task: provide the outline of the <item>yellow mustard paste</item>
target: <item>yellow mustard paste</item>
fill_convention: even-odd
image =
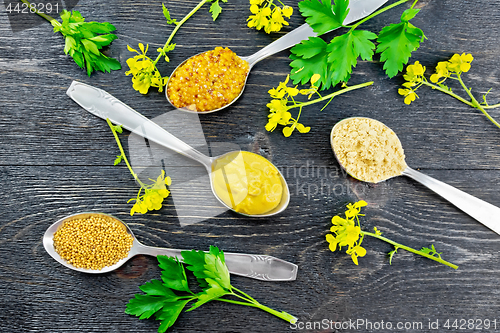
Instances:
[[[214,110],[222,107],[233,101],[241,92],[245,83],[249,68],[248,62],[241,59],[234,52],[227,48],[217,47],[214,50],[208,51],[193,57],[189,59],[174,72],[170,78],[168,83],[167,90],[168,97],[174,106],[179,108],[186,107],[194,111],[202,112]]]
[[[242,151],[228,154],[214,163],[213,170],[213,182],[214,189],[219,198],[228,206],[241,213],[252,215],[260,215],[268,212],[277,207],[281,200],[283,189],[280,175],[278,169],[262,156],[250,152]]]

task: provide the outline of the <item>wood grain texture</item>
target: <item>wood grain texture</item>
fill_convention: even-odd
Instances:
[[[404,332],[428,332],[428,321],[444,323],[447,319],[496,319],[499,330],[500,237],[411,179],[400,177],[375,185],[360,183],[342,173],[331,152],[328,133],[338,120],[351,116],[374,117],[394,129],[402,141],[409,165],[486,201],[500,206],[500,131],[478,111],[433,90],[421,88],[418,100],[406,107],[397,92],[403,76],[387,79],[377,58],[371,62],[360,61],[353,73],[350,85],[373,80],[372,86],[337,97],[322,113],[317,106],[305,108],[300,121],[312,126],[311,133],[284,138],[279,132],[265,132],[267,92],[289,73],[289,51],[281,52],[254,66],[244,94],[229,110],[199,117],[208,147],[225,141],[268,157],[281,169],[289,184],[292,202],[284,214],[264,219],[248,219],[226,211],[210,218],[210,191],[200,183],[180,182],[181,192],[167,199],[161,211],[130,217],[128,200],[136,195],[137,186],[124,166],[111,166],[118,150],[106,123],[78,107],[64,92],[74,79],[102,88],[151,119],[171,110],[163,94],[152,91],[144,97],[133,90],[125,69],[108,74],[96,73],[89,78],[63,52],[63,41],[47,23],[13,34],[3,7],[0,8],[0,181],[2,185],[0,227],[0,332],[157,332],[158,322],[138,319],[123,313],[127,301],[139,292],[138,286],[160,275],[155,258],[138,255],[114,273],[92,276],[74,272],[56,263],[43,249],[42,235],[49,225],[63,216],[82,211],[100,211],[115,215],[129,224],[140,241],[151,246],[205,249],[214,244],[225,251],[273,255],[300,265],[297,281],[286,283],[269,283],[233,276],[232,283],[268,306],[295,314],[302,323],[328,321],[421,322],[424,328],[413,327]],[[454,53],[471,52],[475,58],[465,80],[477,98],[492,88],[488,96],[492,104],[500,101],[498,0],[420,0],[416,6],[422,10],[412,23],[423,29],[428,38],[411,57],[431,69]],[[215,23],[205,8],[193,16],[176,36],[177,49],[170,54],[171,62],[159,64],[165,76],[185,58],[222,44],[246,57],[303,22],[294,1],[295,14],[283,32],[270,35],[246,28],[249,3],[243,0],[230,0]],[[160,1],[113,1],[81,0],[76,7],[88,20],[113,22],[119,37],[107,51],[126,67],[127,45],[150,44],[151,51],[164,44],[172,28],[164,22]],[[369,203],[363,223],[366,229],[379,228],[387,237],[417,249],[434,243],[445,259],[460,265],[457,271],[401,250],[389,265],[386,253],[393,249],[377,239],[364,240],[368,253],[356,267],[345,253],[331,253],[325,240],[332,215],[343,212],[345,204],[362,198]],[[356,331],[321,327],[299,330],[259,310],[216,302],[182,315],[169,332],[381,332],[373,327],[360,326]],[[377,32],[386,24],[397,21],[406,5],[366,22],[365,28]],[[165,4],[178,19],[196,5],[196,1],[166,0]],[[204,174],[195,164],[165,157],[163,163],[193,175]],[[193,225],[181,226],[180,220],[194,216],[207,219]],[[132,142],[126,132],[121,138],[127,152]],[[491,115],[500,120],[500,110],[491,110]]]

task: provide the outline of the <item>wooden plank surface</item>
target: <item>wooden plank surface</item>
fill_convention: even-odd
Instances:
[[[226,251],[272,255],[299,264],[298,278],[295,282],[269,283],[233,276],[232,283],[268,306],[296,315],[302,324],[321,322],[321,327],[300,330],[260,310],[214,302],[188,313],[183,313],[169,332],[381,332],[373,323],[423,323],[400,332],[429,332],[429,323],[439,320],[440,333],[447,319],[496,320],[496,329],[466,329],[461,332],[499,331],[500,237],[416,182],[402,176],[377,185],[362,184],[342,174],[329,146],[329,131],[338,120],[351,116],[367,116],[378,119],[394,129],[402,141],[409,165],[495,205],[500,205],[500,130],[474,109],[433,90],[421,88],[418,101],[407,107],[397,92],[403,77],[387,78],[377,57],[373,62],[360,62],[354,71],[350,85],[373,80],[375,85],[337,97],[322,113],[316,106],[305,108],[301,120],[312,132],[285,138],[278,132],[266,133],[268,90],[284,79],[289,70],[289,51],[283,51],[255,65],[242,98],[226,111],[199,117],[208,146],[225,141],[267,156],[284,172],[290,187],[291,204],[283,214],[265,219],[250,219],[226,212],[210,218],[209,189],[186,183],[176,197],[169,197],[161,211],[130,217],[128,199],[136,195],[137,187],[125,166],[112,166],[118,150],[106,123],[82,109],[64,94],[73,79],[102,88],[151,119],[171,110],[163,94],[152,91],[145,97],[134,91],[124,69],[107,74],[98,73],[88,77],[63,52],[63,41],[47,23],[12,33],[4,7],[0,7],[0,181],[2,185],[0,227],[0,332],[157,332],[158,322],[138,319],[124,313],[125,305],[143,283],[160,276],[155,257],[138,256],[114,273],[92,276],[72,271],[56,263],[43,249],[42,236],[49,224],[66,215],[82,211],[103,211],[126,221],[143,244],[165,247],[206,249],[213,244]],[[500,101],[499,36],[500,0],[420,0],[416,6],[422,10],[412,23],[421,28],[428,38],[411,58],[427,66],[429,74],[437,63],[456,53],[471,52],[475,58],[470,72],[463,76],[477,98],[492,88],[488,96],[492,104]],[[219,46],[228,46],[242,56],[249,55],[302,23],[296,3],[286,2],[296,10],[285,31],[270,35],[246,28],[249,1],[228,0],[219,19],[213,23],[206,7],[192,17],[176,36],[177,49],[170,55],[172,62],[159,64],[165,76],[186,57]],[[129,55],[126,44],[149,43],[152,51],[164,43],[172,28],[165,23],[159,1],[112,1],[80,0],[75,8],[89,20],[113,22],[118,36],[108,51],[124,65]],[[386,236],[414,248],[435,244],[445,259],[460,265],[458,271],[400,250],[390,266],[386,254],[393,248],[373,238],[363,241],[368,253],[356,267],[345,253],[331,253],[325,240],[332,215],[342,212],[345,204],[362,198],[369,203],[363,225],[367,230],[377,226]],[[398,19],[407,4],[369,21],[364,28],[378,32],[383,26]],[[197,1],[164,1],[176,19],[186,15]],[[329,321],[346,323],[350,320],[360,324],[356,329],[335,329]],[[196,165],[181,161],[171,161],[188,173],[199,174]],[[208,217],[195,225],[181,226],[180,221],[189,216]],[[129,152],[129,133],[122,134],[122,141]],[[500,110],[490,110],[493,117],[500,119]]]

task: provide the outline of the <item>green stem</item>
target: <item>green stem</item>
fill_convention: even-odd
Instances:
[[[438,257],[433,256],[424,252],[420,251],[398,243],[391,240],[380,235],[378,235],[374,233],[364,231],[360,231],[362,235],[367,235],[372,237],[377,238],[390,244],[398,248],[400,248],[419,255],[423,256],[427,258],[438,262],[448,266],[457,270],[458,266],[448,262]]]
[[[468,89],[461,78],[461,74],[458,74],[458,79],[460,83],[463,88],[467,93],[471,99],[472,103],[472,106],[478,109],[494,124],[498,127],[500,128],[500,124],[491,117],[475,98],[472,94],[470,89]]]
[[[432,88],[433,89],[440,91],[451,96],[468,105],[472,107],[474,107],[473,103],[472,103],[457,95],[451,91],[440,87],[441,86],[435,85],[426,81],[422,81],[422,84],[426,85]]]
[[[34,10],[34,12],[48,21],[54,26],[55,25],[61,25],[57,20],[50,16],[46,14],[41,12],[36,7],[31,7],[31,3],[29,1],[25,0],[19,0],[22,2],[26,4],[27,4],[30,9],[30,10]]]
[[[337,96],[350,91],[364,87],[371,85],[375,82],[371,81],[369,82],[368,82],[352,86],[339,90],[335,92],[312,101],[305,102],[301,102],[294,105],[288,107],[288,109],[290,109],[298,107],[302,107],[314,104]]]
[[[234,304],[249,306],[261,309],[262,310],[274,315],[290,323],[296,323],[298,319],[294,316],[285,312],[284,311],[280,312],[261,304],[256,301],[251,303],[232,300],[228,299],[218,298],[214,300],[226,302]],[[240,297],[239,295],[233,294],[235,296]]]
[[[232,286],[232,289],[235,290],[243,295],[249,300],[253,302],[257,302],[254,298],[242,291]]]
[[[411,0],[401,0],[393,4],[387,6],[375,12],[370,15],[359,21],[351,27],[350,31],[352,31],[358,27],[358,26],[372,18],[384,12],[400,5],[409,1]],[[417,2],[416,0],[415,3]]]
[[[211,0],[203,0],[195,7],[177,24],[164,45],[163,49],[165,49],[170,43],[176,33],[185,22],[195,13],[206,3],[210,1]],[[155,60],[154,62],[155,66],[156,64],[160,59],[162,55],[160,53]]]
[[[133,170],[127,158],[123,148],[116,132],[109,118],[105,118],[113,134],[117,144],[121,153],[121,155],[131,173],[136,181],[141,185],[141,188],[145,186],[134,171]]]

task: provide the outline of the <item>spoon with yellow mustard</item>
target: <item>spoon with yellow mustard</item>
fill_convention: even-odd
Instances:
[[[67,92],[69,96],[87,111],[103,119],[107,119],[137,134],[198,162],[205,166],[209,176],[213,193],[221,203],[229,209],[246,216],[253,217],[268,217],[282,212],[289,205],[290,195],[287,183],[280,171],[268,160],[260,155],[245,151],[234,151],[215,157],[209,157],[196,150],[164,129],[103,90],[94,87],[80,82],[73,81]]]
[[[172,73],[167,83],[166,92],[166,99],[175,107],[188,112],[210,113],[224,109],[236,101],[242,94],[246,84],[249,73],[256,63],[272,55],[291,47],[308,38],[319,35],[306,23],[283,36],[250,56],[242,57],[237,56],[234,52],[227,48],[218,47],[212,50],[195,55],[181,63]],[[388,0],[350,0],[348,6],[348,13],[342,24],[346,26],[371,14]],[[340,23],[335,29],[341,27]]]
[[[177,258],[182,261],[181,250],[146,246],[139,242],[128,225],[119,219],[111,215],[95,212],[83,212],[61,218],[50,226],[43,235],[43,245],[48,254],[61,264],[69,268],[80,272],[96,274],[110,272],[119,268],[134,256],[142,254],[154,256],[163,255]],[[257,255],[225,252],[224,255],[226,264],[230,273],[260,280],[271,281],[291,281],[296,279],[298,267],[294,264],[268,255]]]
[[[330,139],[334,154],[340,165],[351,176],[361,181],[372,183],[377,183],[393,177],[403,175],[413,179],[430,189],[478,221],[500,235],[500,208],[486,202],[433,178],[415,170],[407,166],[403,149],[400,141],[396,134],[388,127],[379,121],[370,118],[360,117],[351,117],[338,122],[332,129]]]

